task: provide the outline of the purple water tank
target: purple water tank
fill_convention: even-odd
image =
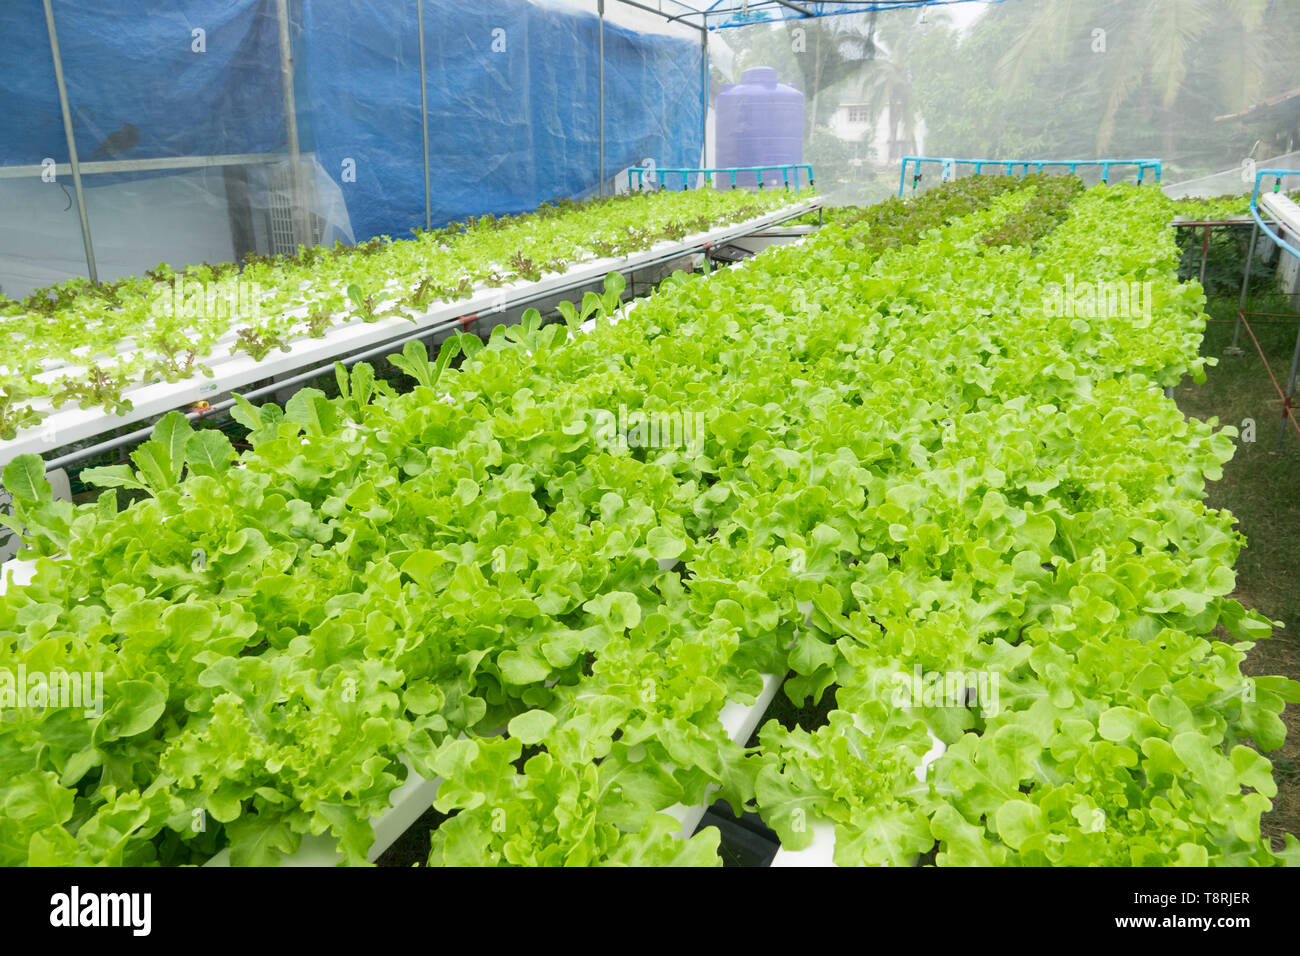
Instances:
[[[739,84],[723,86],[716,99],[716,165],[722,167],[801,163],[803,153],[804,95],[795,88],[778,82],[776,69],[769,67],[756,67],[744,71]],[[764,173],[764,186],[782,185],[783,180],[779,171],[774,170]],[[737,175],[737,186],[754,186],[758,180],[752,172]],[[722,173],[714,178],[719,188],[730,188],[730,177]]]

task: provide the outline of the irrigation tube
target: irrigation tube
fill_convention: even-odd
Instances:
[[[408,342],[450,331],[462,323],[462,317],[455,317],[441,324],[422,329],[415,333],[396,337],[381,344],[256,389],[238,393],[241,398],[249,399],[330,374],[336,363],[347,366],[400,348]],[[148,438],[155,427],[151,425],[44,462],[47,471]],[[510,301],[510,309],[599,282],[598,278],[589,277]],[[637,263],[628,271],[639,271],[699,252],[699,247],[674,250],[656,258]],[[234,406],[236,402],[233,397],[199,411],[182,413],[191,421],[203,419]],[[806,214],[809,210],[804,209],[760,227],[766,229]]]
[[[1156,184],[1161,182],[1162,160],[1158,158],[1136,159],[1116,159],[1032,160],[965,159],[949,157],[915,156],[904,156],[901,162],[898,197],[903,199],[907,172],[909,164],[915,164],[912,186],[914,192],[922,176],[922,163],[942,163],[945,183],[956,165],[974,165],[974,175],[981,175],[984,166],[1005,167],[1005,176],[1013,175],[1016,167],[1021,167],[1024,175],[1028,175],[1030,166],[1034,166],[1040,174],[1046,166],[1059,166],[1068,167],[1070,173],[1074,174],[1079,166],[1102,166],[1101,182],[1107,184],[1112,166],[1137,166],[1137,185],[1142,185],[1146,169],[1153,170]]]
[[[1252,202],[1251,214],[1258,228],[1266,234],[1282,249],[1300,259],[1300,250],[1293,246],[1272,229],[1268,225],[1260,215],[1257,207]]]

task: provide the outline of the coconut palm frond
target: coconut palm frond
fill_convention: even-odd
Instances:
[[[1024,82],[1031,69],[1054,57],[1059,57],[1064,50],[1067,36],[1073,35],[1078,29],[1076,10],[1072,0],[1064,0],[1055,4],[1044,4],[1034,15],[1029,23],[994,66],[994,75],[999,84],[1017,87]]]
[[[1172,106],[1186,77],[1190,61],[1189,53],[1197,41],[1213,23],[1214,0],[1184,0],[1176,4],[1153,4],[1147,7],[1141,32],[1150,47],[1150,66],[1152,79],[1159,90],[1162,104],[1166,109]]]
[[[1116,55],[1108,61],[1111,67],[1107,80],[1106,106],[1098,125],[1096,141],[1098,153],[1104,153],[1109,147],[1114,135],[1117,119],[1120,111],[1130,98],[1142,85],[1147,76],[1146,62],[1143,52],[1147,48],[1146,35],[1141,31],[1130,31],[1124,35],[1124,40]]]
[[[1270,5],[1269,0],[1227,0],[1226,6],[1245,31],[1250,32],[1257,31],[1263,24]]]

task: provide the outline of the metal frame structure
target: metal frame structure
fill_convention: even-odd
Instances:
[[[431,229],[431,195],[429,149],[428,115],[426,77],[426,55],[424,33],[423,0],[417,0],[417,23],[419,47],[421,112],[423,147],[423,166],[425,201],[425,230]]]
[[[54,165],[55,176],[66,173],[72,176],[88,274],[92,283],[98,283],[98,272],[82,180],[83,174],[156,171],[171,169],[206,168],[284,162],[285,154],[237,154],[145,159],[81,162],[77,151],[52,0],[42,0],[69,159],[68,163]],[[293,207],[295,242],[301,242],[310,238],[310,227],[305,199],[308,189],[301,176],[301,158],[295,102],[291,35],[287,0],[276,0],[278,38]],[[44,175],[48,167],[39,164],[0,166],[0,179],[21,178]]]
[[[1226,219],[1208,220],[1186,219],[1177,218],[1170,223],[1170,227],[1175,229],[1186,228],[1202,229],[1202,244],[1198,277],[1200,284],[1204,287],[1208,260],[1210,228],[1238,228],[1254,224],[1251,219]]]
[[[86,209],[71,114],[63,72],[61,55],[51,0],[42,0],[49,38],[64,130],[70,158],[70,171],[72,175],[89,277],[92,282],[97,282],[97,270],[93,250],[93,246]]]
[[[1279,247],[1280,251],[1300,259],[1300,248],[1292,244],[1300,234],[1300,207],[1280,190],[1285,176],[1300,176],[1299,169],[1259,169],[1256,174],[1249,210],[1252,222],[1252,234],[1246,259],[1232,344],[1227,351],[1231,354],[1242,354],[1238,344],[1241,328],[1245,328],[1260,355],[1273,386],[1282,402],[1282,414],[1274,454],[1281,452],[1288,421],[1300,436],[1300,423],[1295,416],[1294,405],[1297,377],[1300,372],[1300,332],[1299,328],[1285,388],[1279,383],[1246,316],[1272,315],[1245,311],[1255,249],[1261,232]],[[1274,177],[1273,192],[1265,194],[1262,202],[1264,210],[1273,221],[1272,228],[1261,214],[1260,188],[1265,177]],[[1282,238],[1281,229],[1286,230],[1292,241]]]
[[[766,171],[781,171],[785,188],[789,190],[791,183],[791,173],[793,173],[795,188],[799,187],[799,170],[807,170],[809,187],[815,187],[813,170],[811,164],[800,163],[796,164],[776,164],[764,166],[734,167],[666,168],[630,167],[627,172],[629,190],[634,189],[632,178],[636,175],[636,190],[644,189],[644,177],[646,173],[658,174],[658,187],[665,190],[667,174],[681,175],[683,192],[690,188],[690,178],[702,174],[705,186],[711,186],[713,174],[730,174],[730,188],[737,188],[737,174],[755,173],[759,190],[764,188],[762,174]]]
[[[289,0],[275,0],[288,153],[240,154],[82,162],[77,153],[52,0],[42,0],[70,162],[55,165],[55,175],[68,174],[72,177],[89,279],[98,283],[98,273],[82,179],[83,175],[278,163],[289,159],[295,244],[312,241],[307,201],[310,184],[304,182],[296,111]],[[709,62],[708,39],[709,31],[758,24],[887,10],[951,5],[974,2],[998,3],[1004,0],[841,0],[837,3],[813,0],[611,0],[697,30],[701,36],[701,138],[705,151],[701,165],[707,168],[707,120],[709,96]],[[431,228],[431,194],[426,62],[423,23],[424,0],[417,0],[424,170],[425,228]],[[606,175],[605,131],[606,127],[604,41],[607,0],[597,0],[599,67],[599,141],[598,192],[603,196],[611,182]],[[41,164],[0,167],[0,179],[40,176],[47,171]]]
[[[813,0],[661,0],[612,0],[626,6],[662,17],[667,22],[693,27],[701,32],[701,140],[704,152],[700,170],[667,169],[662,172],[731,172],[734,185],[736,169],[717,170],[709,168],[707,149],[707,123],[709,96],[709,68],[708,35],[709,31],[793,20],[800,20],[901,9],[913,9],[931,6],[947,6],[973,2],[1000,3],[1005,0],[841,0],[837,3]],[[605,172],[604,35],[605,8],[606,0],[597,0],[597,10],[600,21],[600,51],[599,136],[600,140],[599,191],[604,196],[607,183]]]
[[[759,24],[901,9],[914,9],[929,6],[949,6],[973,1],[969,0],[840,0],[836,3],[819,0],[689,0],[618,0],[629,6],[662,16],[669,21],[685,23],[708,30],[735,28]],[[1001,3],[1005,0],[978,0],[985,3]]]

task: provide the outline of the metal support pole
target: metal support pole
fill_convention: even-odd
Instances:
[[[98,283],[97,270],[87,213],[73,128],[52,7],[51,0],[43,0],[44,9],[56,81],[77,205],[89,278],[92,283]]]
[[[1244,271],[1243,282],[1239,300],[1239,305],[1232,343],[1225,351],[1225,355],[1239,355],[1244,354],[1238,344],[1243,312],[1247,297],[1253,257],[1258,236],[1258,224],[1252,224],[1252,231],[1250,244]]]
[[[295,238],[295,245],[310,243],[310,236],[301,171],[300,147],[296,115],[293,66],[287,0],[277,0],[278,36],[287,139],[290,161],[290,170]]]
[[[1300,369],[1300,331],[1298,331],[1297,338],[1289,374],[1287,387],[1283,404],[1283,415],[1280,424],[1279,431],[1274,453],[1280,453],[1287,428],[1290,407],[1294,396],[1298,369]]]
[[[422,127],[424,158],[425,230],[431,229],[430,169],[426,77],[426,57],[423,18],[423,0],[417,0],[417,19],[419,35],[419,47]]]
[[[1199,282],[1203,289],[1204,285],[1208,254],[1208,243],[1210,226],[1206,225],[1203,232],[1203,239],[1202,256],[1199,274]]]
[[[603,196],[605,191],[605,67],[604,44],[605,0],[597,0],[599,21],[599,195]]]
[[[707,119],[709,104],[709,66],[708,33],[706,28],[701,34],[701,51],[702,57],[701,80],[701,107],[702,111],[701,120],[702,142],[702,167],[706,169],[710,167],[708,152],[707,132],[708,128]],[[707,12],[704,20],[707,27]]]

